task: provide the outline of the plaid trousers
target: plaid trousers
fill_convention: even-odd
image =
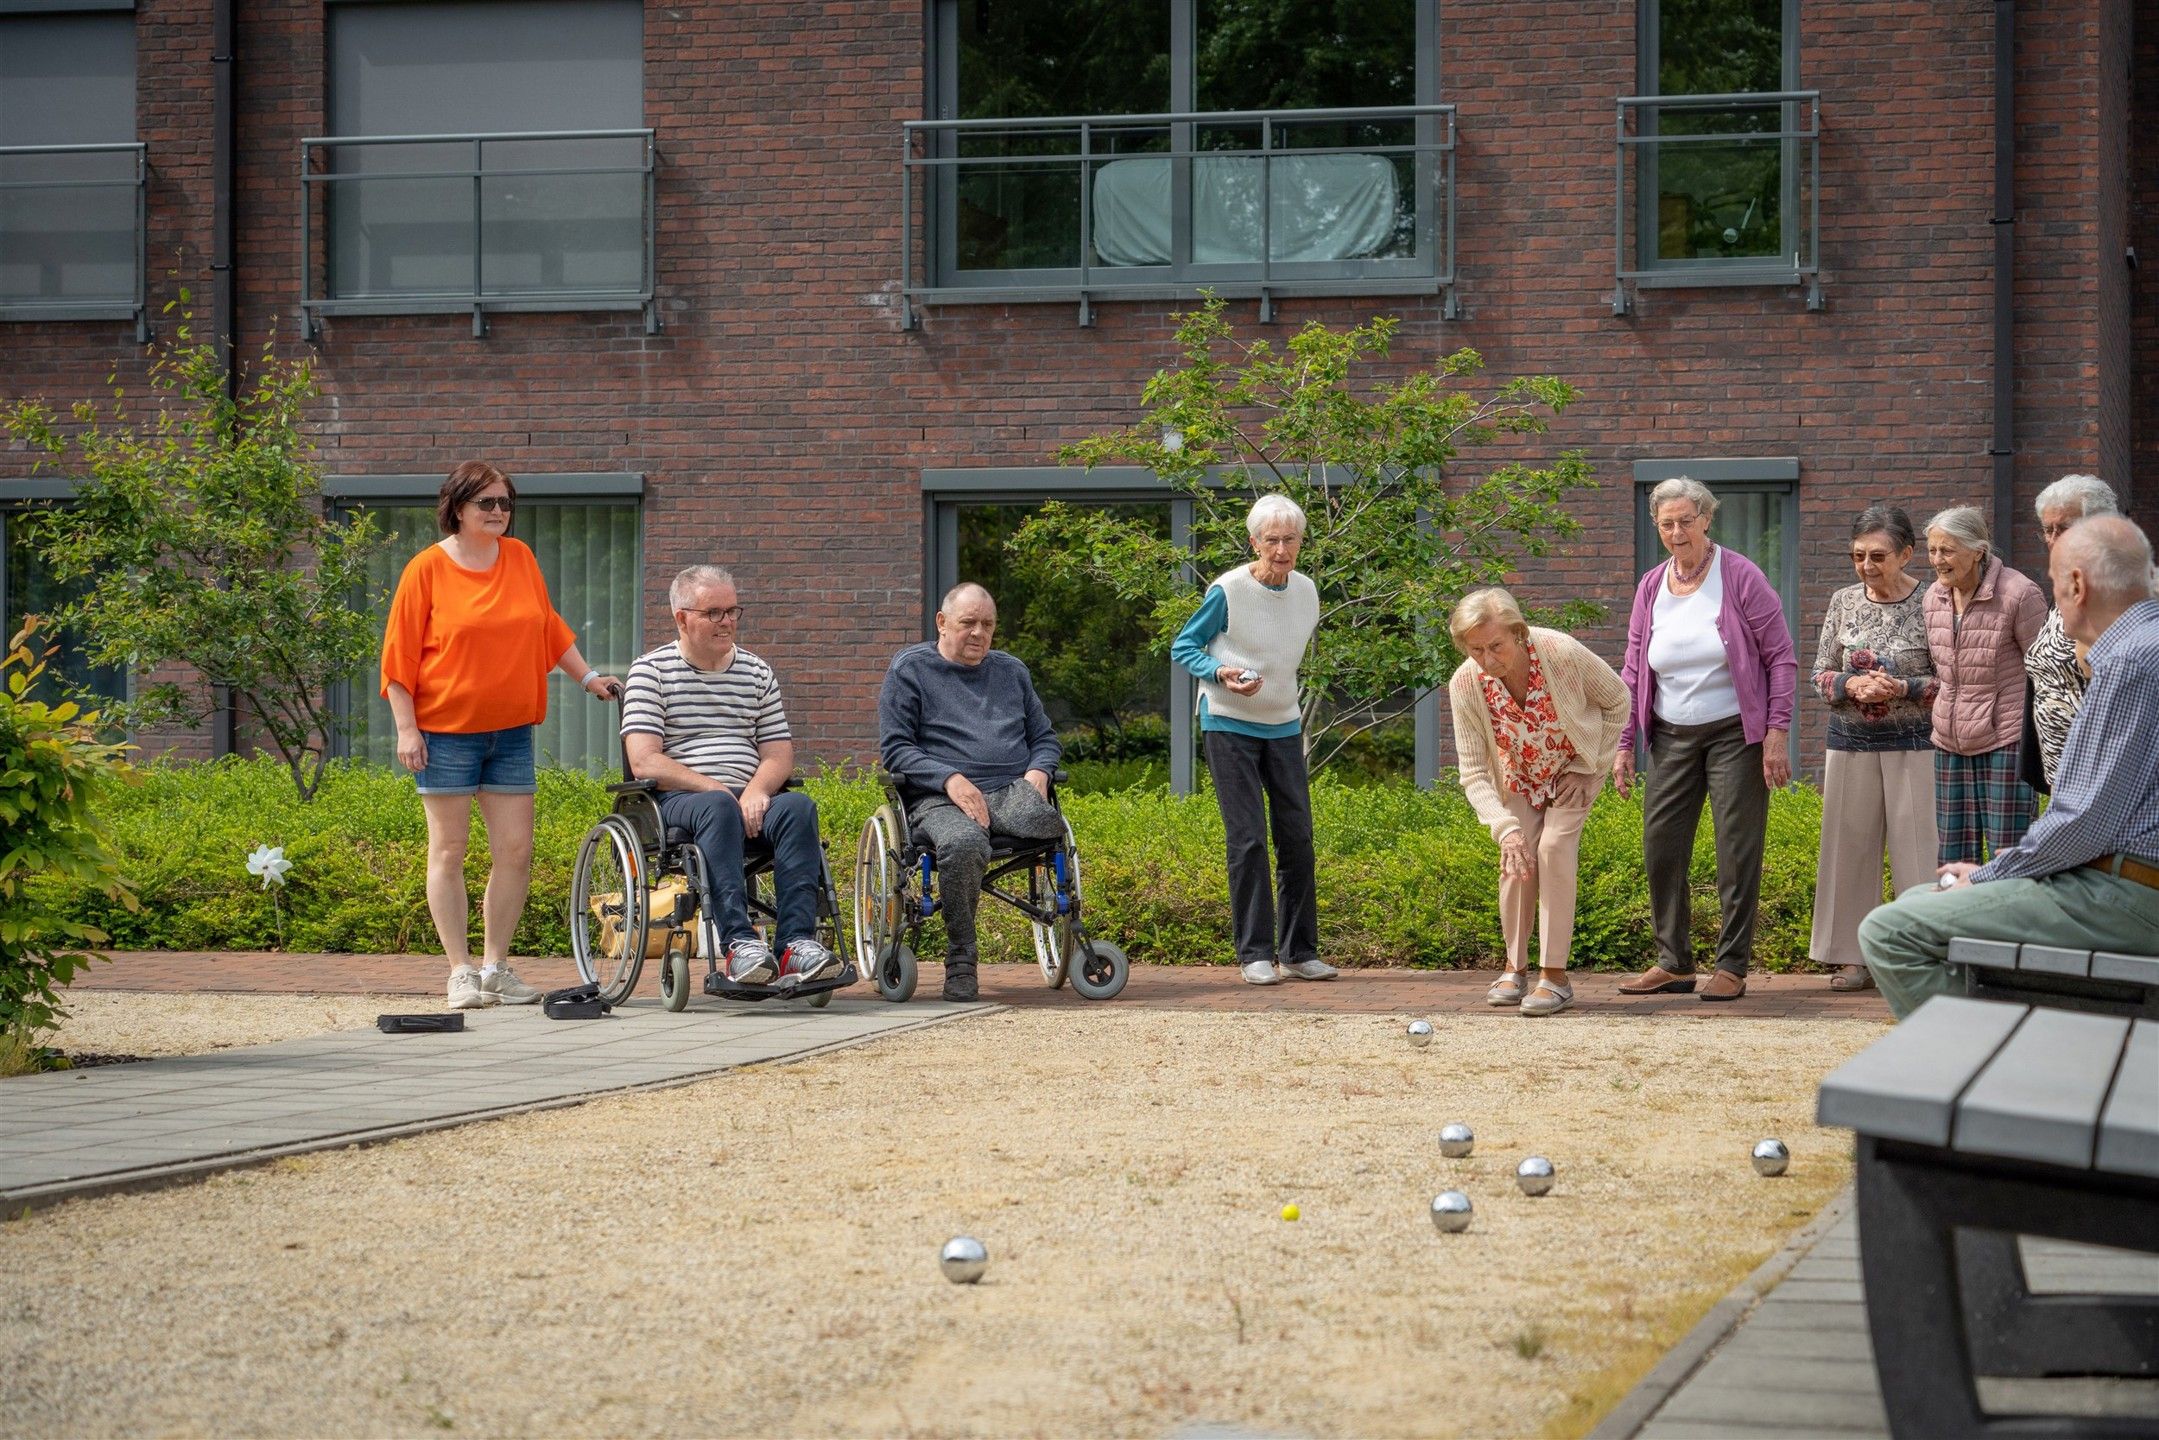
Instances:
[[[2018,778],[2019,748],[2011,746],[1970,756],[1937,751],[1935,756],[1937,825],[1940,863],[1965,862],[1980,863],[2019,842],[2037,817],[2037,795]]]

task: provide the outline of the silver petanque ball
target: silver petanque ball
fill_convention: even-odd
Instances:
[[[1442,1155],[1448,1158],[1466,1158],[1473,1152],[1474,1136],[1470,1126],[1459,1123],[1451,1123],[1442,1127],[1439,1133],[1439,1142]]]
[[[943,1247],[940,1258],[941,1267],[946,1278],[956,1284],[972,1284],[979,1280],[987,1269],[988,1257],[986,1248],[980,1241],[968,1236],[959,1236],[948,1241]]]
[[[1473,1217],[1473,1207],[1469,1198],[1463,1192],[1450,1190],[1441,1193],[1432,1200],[1430,1210],[1433,1223],[1441,1233],[1460,1233],[1468,1228]]]
[[[1545,1157],[1533,1155],[1524,1159],[1517,1167],[1516,1174],[1518,1186],[1524,1194],[1532,1197],[1545,1195],[1552,1187],[1555,1179],[1554,1165]]]
[[[1421,1019],[1411,1022],[1407,1028],[1407,1037],[1411,1045],[1416,1048],[1423,1048],[1429,1045],[1433,1036],[1433,1027],[1429,1021]]]
[[[1784,1175],[1790,1163],[1790,1153],[1787,1146],[1781,1139],[1772,1137],[1759,1140],[1752,1149],[1752,1165],[1757,1174],[1770,1177]]]

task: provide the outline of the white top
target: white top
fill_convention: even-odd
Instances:
[[[1700,587],[1689,596],[1674,596],[1669,585],[1672,568],[1657,589],[1647,661],[1657,686],[1653,709],[1658,718],[1672,724],[1701,725],[1729,718],[1741,713],[1723,640],[1717,629],[1723,599],[1722,572],[1723,546],[1718,546]]]
[[[621,722],[622,734],[645,733],[661,737],[663,755],[728,786],[744,786],[758,769],[761,745],[791,738],[779,687],[771,667],[759,657],[737,645],[725,670],[699,670],[682,655],[678,642],[671,642],[636,660],[626,676]]]
[[[1246,565],[1240,565],[1213,581],[1223,589],[1226,603],[1226,628],[1209,643],[1208,651],[1220,664],[1258,673],[1265,682],[1254,696],[1239,695],[1215,681],[1201,682],[1209,715],[1265,725],[1297,724],[1301,718],[1298,671],[1320,615],[1316,587],[1308,576],[1293,570],[1285,586],[1277,591],[1261,583]]]

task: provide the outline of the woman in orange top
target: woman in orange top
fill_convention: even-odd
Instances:
[[[545,717],[547,674],[559,668],[597,699],[613,694],[620,683],[588,666],[569,627],[553,609],[535,557],[528,546],[507,535],[516,495],[506,475],[485,462],[467,461],[451,472],[438,493],[437,520],[445,537],[407,563],[392,601],[381,664],[382,688],[396,722],[398,762],[416,772],[429,829],[427,892],[430,913],[451,966],[447,996],[451,1009],[531,1003],[541,996],[510,969],[508,947],[527,895],[534,838],[535,769],[533,727]],[[475,971],[468,951],[465,863],[473,795],[477,794],[493,860],[483,902],[484,967]]]

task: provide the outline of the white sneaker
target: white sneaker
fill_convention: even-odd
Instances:
[[[1290,963],[1284,967],[1288,975],[1301,980],[1314,981],[1332,980],[1339,974],[1338,970],[1325,962],[1315,958]]]
[[[1245,964],[1242,968],[1242,975],[1245,983],[1257,986],[1269,986],[1282,983],[1284,978],[1273,962],[1265,961],[1254,961]]]
[[[521,979],[509,965],[497,966],[493,973],[481,973],[478,983],[483,994],[492,998],[492,1003],[515,1005],[533,1004],[541,1000],[543,992]]]
[[[452,1010],[466,1010],[483,1008],[499,1003],[499,997],[487,995],[483,990],[477,970],[468,964],[456,967],[450,973],[447,990],[448,1008]]]
[[[752,937],[744,937],[737,940],[730,946],[727,954],[729,979],[736,984],[765,985],[772,983],[778,975],[778,964],[770,949],[762,940]]]

